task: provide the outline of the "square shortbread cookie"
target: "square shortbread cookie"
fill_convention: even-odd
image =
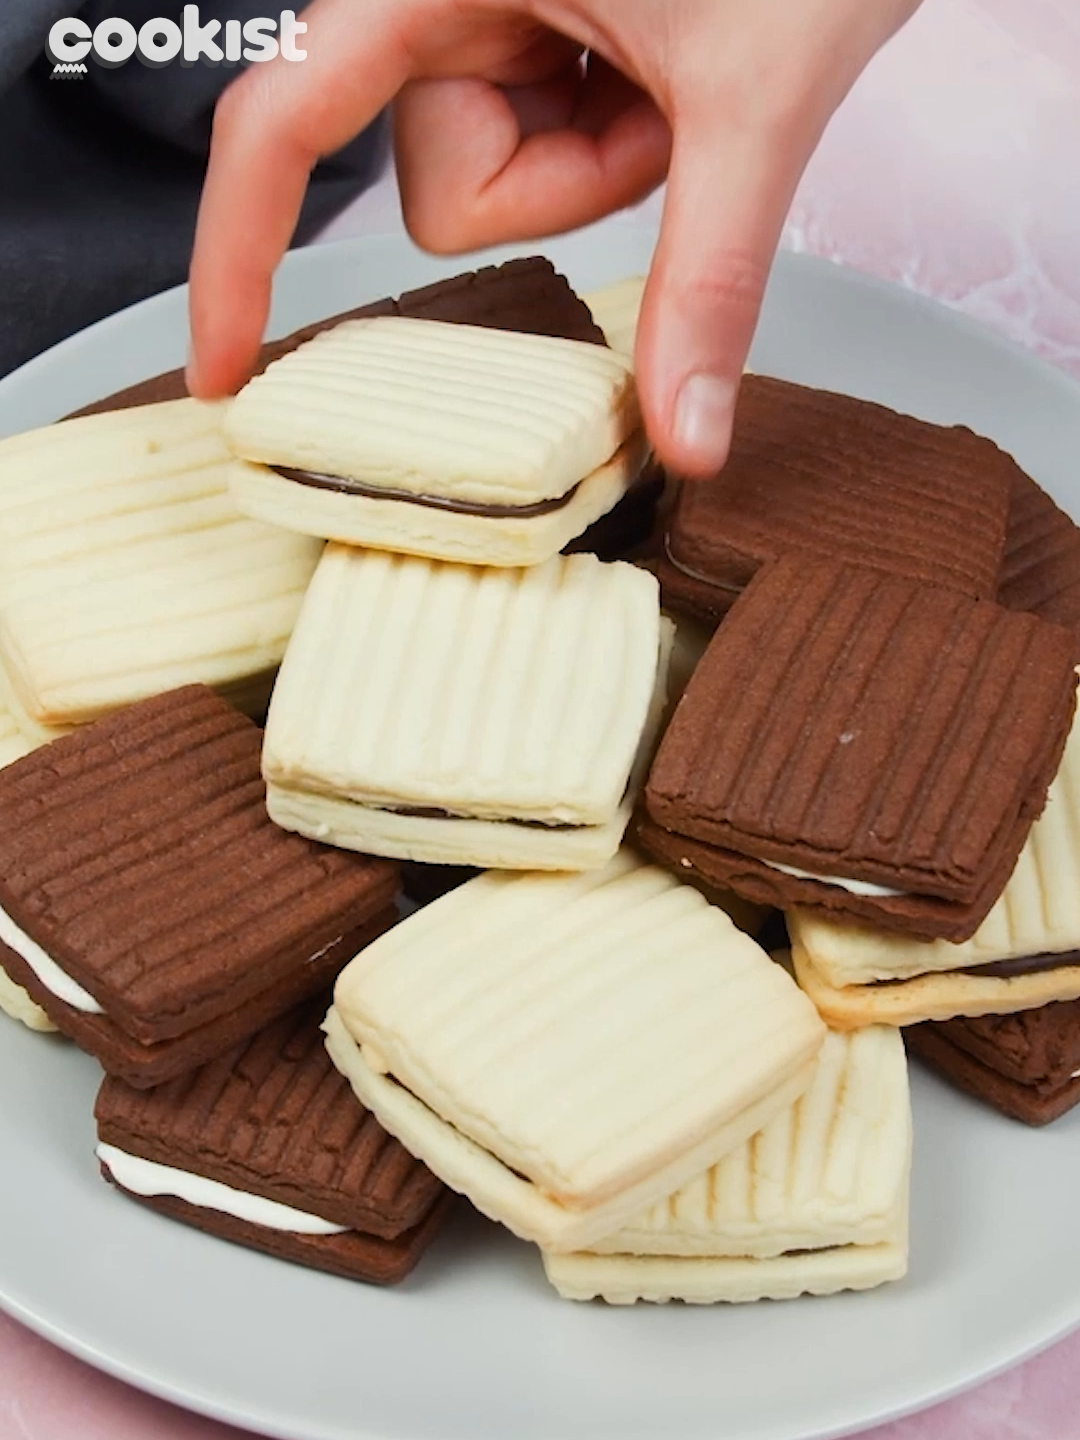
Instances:
[[[249,512],[293,528],[354,544],[469,563],[509,566],[541,563],[617,503],[641,470],[647,454],[629,361],[608,348],[579,340],[396,316],[346,321],[294,350],[250,382],[230,406],[225,428],[237,461],[231,484],[238,503]]]
[[[908,1199],[912,1130],[906,1059],[900,1032],[883,1026],[848,1034],[829,1032],[820,1051],[812,1084],[795,1103],[713,1167],[582,1254],[544,1256],[550,1279],[567,1298],[587,1299],[599,1295],[616,1302],[681,1298],[695,1301],[744,1300],[865,1287],[901,1276],[906,1268]]]
[[[602,864],[616,851],[629,816],[631,776],[653,713],[655,691],[667,665],[656,582],[629,564],[604,564],[589,554],[555,558],[540,567],[516,571],[468,567],[330,545],[319,565],[281,671],[267,723],[263,760],[271,816],[285,827],[350,848],[415,860],[514,868],[581,868]]]
[[[227,494],[226,474],[231,461],[219,431],[224,406],[181,400],[67,421],[0,441],[0,652],[15,699],[33,725],[60,726],[86,722],[127,703],[191,682],[207,683],[227,694],[256,688],[278,664],[320,549],[318,543],[243,517]]]
[[[569,876],[487,874],[469,882],[413,915],[349,965],[339,978],[328,1028],[330,1051],[366,1106],[441,1178],[516,1233],[556,1250],[581,1249],[710,1166],[797,1098],[809,1081],[825,1031],[812,1007],[779,966],[696,891],[624,850],[604,870]]]

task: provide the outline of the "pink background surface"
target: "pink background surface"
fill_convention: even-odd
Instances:
[[[785,244],[849,264],[925,292],[990,325],[1080,375],[1080,186],[1075,149],[1080,132],[1080,7],[1075,0],[928,0],[913,22],[874,62],[831,126],[800,190],[787,227]],[[180,1411],[98,1373],[0,1315],[0,1438],[8,1440],[236,1440],[242,1432]],[[960,1398],[866,1433],[866,1440],[1080,1440],[1080,1333]],[[388,177],[328,229],[327,238],[396,228],[400,223],[392,180]]]

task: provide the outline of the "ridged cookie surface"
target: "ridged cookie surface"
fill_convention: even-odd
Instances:
[[[665,735],[646,788],[649,815],[658,825],[716,849],[716,880],[754,899],[828,907],[928,938],[968,938],[978,927],[1004,887],[1056,771],[1073,716],[1075,643],[1069,630],[964,595],[836,562],[790,556],[763,567],[733,608],[702,659]],[[860,881],[855,894],[827,877]]]
[[[624,850],[603,870],[570,876],[484,874],[409,918],[345,969],[335,989],[335,1008],[371,1065],[377,1062],[446,1122],[567,1207],[586,1207],[625,1190],[700,1143],[805,1065],[818,1051],[824,1032],[808,1001],[763,951],[695,891]]]
[[[144,1159],[205,1177],[243,1192],[264,1197],[342,1225],[391,1238],[419,1223],[441,1195],[441,1185],[361,1108],[328,1057],[320,1028],[327,1002],[321,998],[289,1012],[223,1056],[175,1080],[148,1091],[136,1090],[112,1076],[104,1080],[95,1107],[99,1139]]]
[[[612,819],[623,797],[655,688],[660,650],[659,602],[654,578],[626,564],[605,565],[590,555],[565,556],[526,570],[497,570],[448,564],[330,545],[316,572],[276,687],[266,730],[263,767],[268,782],[390,808],[446,811],[481,819],[516,819],[587,826]]]
[[[121,705],[193,681],[229,689],[276,667],[321,548],[318,543],[241,516],[227,492],[230,459],[219,431],[223,406],[182,400],[68,421],[0,441],[0,647],[11,685],[32,720],[49,725],[84,722]]]
[[[608,460],[641,423],[629,363],[610,349],[581,341],[389,316],[348,322],[323,333],[275,363],[249,383],[229,407],[224,427],[234,453],[242,459],[314,472],[405,493],[450,498],[475,504],[525,506],[561,497]]]
[[[390,906],[397,888],[397,869],[389,862],[337,852],[285,833],[268,820],[259,770],[260,731],[204,686],[191,686],[142,702],[52,743],[0,772],[0,903],[8,916],[102,1007],[103,1017],[87,1011],[86,1022],[109,1021],[153,1056],[153,1046],[233,1015],[221,1050],[317,988],[319,956]],[[39,984],[31,992],[63,1028],[74,1013]],[[260,1016],[256,999],[281,984],[286,988],[276,1011]],[[243,1030],[247,1008],[257,1017]],[[14,977],[26,986],[25,966]]]
[[[775,1256],[787,1251],[853,1244],[868,1245],[901,1238],[906,1221],[911,1122],[906,1059],[899,1031],[881,1026],[846,1034],[829,1032],[819,1053],[813,1084],[791,1108],[774,1117],[760,1132],[705,1173],[591,1249],[598,1253],[648,1255]]]
[[[1006,543],[998,584],[998,599],[1006,608],[1034,612],[1043,618],[1080,630],[1080,529],[1033,480],[1017,470],[1011,488]]]
[[[973,937],[956,945],[946,941],[924,942],[859,926],[844,925],[798,908],[788,914],[791,937],[809,957],[818,973],[833,986],[850,986],[935,972],[959,970],[1017,958],[1080,950],[1080,748],[1080,719],[1074,721],[1057,776],[1050,787],[1046,807],[1032,828],[1007,886]]]
[[[741,588],[763,563],[790,553],[842,556],[851,563],[988,598],[994,597],[1005,537],[1010,484],[1019,469],[1005,452],[962,426],[936,426],[870,402],[755,374],[744,379],[737,403],[730,456],[721,473],[709,480],[682,486],[668,529],[667,546],[671,561],[700,579]]]

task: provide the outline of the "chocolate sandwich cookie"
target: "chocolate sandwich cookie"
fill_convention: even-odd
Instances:
[[[361,1107],[329,1059],[320,1027],[330,998],[323,995],[286,1014],[212,1062],[151,1090],[138,1090],[112,1075],[103,1081],[95,1106],[102,1175],[125,1193],[174,1218],[267,1253],[356,1279],[383,1284],[401,1280],[413,1267],[439,1227],[449,1197],[443,1186]]]
[[[1075,704],[1074,636],[1062,627],[945,589],[809,556],[788,556],[761,569],[720,627],[692,678],[661,745],[646,787],[646,809],[655,825],[697,844],[690,861],[705,879],[760,903],[840,912],[923,938],[961,940],[973,934],[1006,884],[1061,759]],[[644,829],[638,837],[658,858],[671,860]]]
[[[909,1052],[930,1064],[957,1086],[1010,1117],[1038,1127],[1056,1119],[1080,1102],[1080,1000],[1071,1000],[1007,1015],[991,1015],[920,1024],[904,1031]]]
[[[588,308],[546,258],[535,255],[470,272],[403,293],[400,297],[381,299],[312,323],[261,347],[253,374],[260,374],[273,362],[341,321],[395,315],[557,336],[603,345],[606,338]],[[79,416],[185,397],[188,392],[182,367],[148,379],[98,400],[74,413]]]
[[[1011,609],[1031,612],[1075,630],[1080,637],[1080,529],[1033,480],[1017,470],[1013,476],[1005,550],[998,582],[997,602]]]
[[[1005,536],[1010,486],[1018,472],[1015,462],[992,443],[959,426],[935,426],[877,404],[758,375],[746,375],[739,394],[730,455],[722,472],[711,480],[683,485],[673,509],[659,570],[666,605],[715,624],[763,563],[788,553],[843,557],[849,562],[985,598],[994,597]]]
[[[192,686],[142,702],[38,750],[0,773],[0,965],[61,1030],[100,1060],[105,1069],[138,1087],[157,1085],[221,1053],[312,993],[324,990],[355,952],[395,922],[396,865],[364,856],[347,855],[282,831],[268,819],[259,767],[261,731],[205,687]]]

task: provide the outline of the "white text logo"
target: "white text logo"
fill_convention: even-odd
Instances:
[[[86,75],[88,57],[110,69],[135,58],[151,67],[163,66],[179,58],[182,65],[272,61],[279,56],[294,63],[306,59],[307,51],[297,47],[297,38],[305,33],[308,25],[297,20],[294,11],[282,10],[279,20],[260,18],[201,21],[198,4],[185,4],[182,25],[168,18],[150,19],[137,29],[129,20],[117,18],[103,20],[94,28],[79,18],[60,19],[50,28],[47,53],[53,62],[53,76]]]

